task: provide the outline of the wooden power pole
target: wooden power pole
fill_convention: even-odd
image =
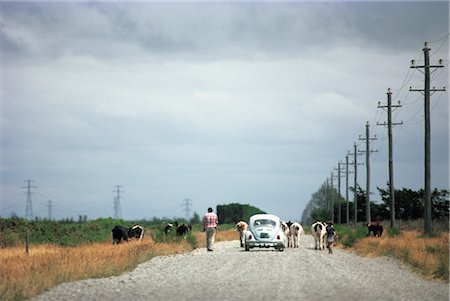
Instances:
[[[424,138],[425,136],[424,147],[424,168],[425,172],[424,177],[424,197],[425,201],[424,220],[424,232],[427,234],[431,234],[432,230],[432,218],[431,214],[432,210],[431,191],[431,137],[430,133],[431,129],[430,104],[430,100],[431,92],[441,91],[445,91],[445,87],[441,89],[435,89],[437,88],[430,89],[430,69],[443,68],[442,60],[439,60],[439,65],[430,65],[429,52],[431,49],[427,45],[426,41],[423,49],[425,61],[423,66],[415,66],[413,59],[411,68],[424,69],[423,73],[425,76],[424,89],[412,89],[410,86],[410,91],[421,92],[424,96],[424,105],[425,131]]]
[[[354,156],[354,160],[351,164],[353,165],[354,169],[354,214],[354,225],[356,228],[357,222],[357,177],[357,166],[363,164],[357,162],[357,156],[359,155],[357,149],[357,145],[355,141],[354,146],[354,152],[352,153],[348,153],[348,155],[352,155]]]
[[[401,107],[400,101],[398,105],[391,105],[391,99],[392,93],[388,87],[387,98],[387,106],[382,106],[379,101],[378,108],[387,108],[387,123],[376,123],[379,125],[387,126],[388,131],[389,165],[388,164],[389,170],[389,179],[390,199],[391,203],[390,210],[391,216],[390,227],[395,229],[395,196],[394,183],[393,160],[393,144],[392,127],[396,125],[400,125],[404,122],[396,123],[392,122],[392,108],[397,108]]]
[[[373,152],[377,152],[377,150],[371,150],[370,147],[370,141],[376,140],[377,138],[376,137],[372,138],[370,138],[370,129],[369,131],[370,125],[368,121],[366,124],[366,129],[365,138],[359,138],[359,140],[362,140],[366,142],[366,147],[365,151],[359,151],[366,154],[366,223],[371,223],[371,217],[370,198],[370,153]]]

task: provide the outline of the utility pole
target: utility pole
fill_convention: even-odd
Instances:
[[[323,204],[328,211],[328,177],[324,183],[323,181],[322,188],[322,196]]]
[[[371,218],[370,197],[370,153],[373,152],[377,152],[377,150],[371,150],[370,147],[370,141],[377,140],[376,135],[374,138],[370,138],[369,130],[370,126],[369,122],[367,120],[366,127],[366,134],[365,138],[359,138],[359,140],[362,140],[366,142],[366,150],[364,151],[358,151],[362,153],[366,152],[366,223],[371,223]]]
[[[33,192],[31,190],[32,188],[36,188],[36,186],[32,186],[33,180],[27,180],[23,182],[25,182],[25,186],[23,186],[21,187],[27,189],[26,196],[27,194],[27,200],[26,204],[25,217],[26,219],[31,220],[34,218],[32,204],[32,196]]]
[[[414,60],[411,61],[411,68],[418,68],[425,76],[425,80],[424,89],[412,89],[410,86],[410,91],[421,92],[424,96],[425,127],[424,165],[425,172],[424,189],[425,208],[424,213],[424,232],[427,234],[431,234],[432,230],[432,219],[431,214],[432,210],[431,189],[431,137],[430,133],[431,129],[430,104],[430,100],[431,92],[442,91],[446,91],[445,86],[441,89],[437,89],[434,87],[430,90],[430,68],[434,68],[433,72],[438,68],[443,68],[442,60],[439,60],[439,65],[430,66],[429,52],[431,49],[427,45],[426,41],[423,49],[425,61],[424,66],[414,66]],[[419,69],[424,69],[424,72],[423,72]]]
[[[377,125],[387,126],[388,131],[389,157],[389,179],[390,197],[391,203],[390,210],[391,216],[390,227],[395,229],[395,195],[394,184],[393,161],[393,144],[392,127],[396,125],[402,125],[404,122],[396,123],[392,122],[392,108],[396,109],[397,108],[401,107],[399,100],[398,105],[391,105],[391,97],[392,93],[388,87],[387,98],[387,105],[385,106],[378,104],[378,108],[387,108],[387,118],[388,118],[387,122],[381,123],[377,123]]]
[[[52,201],[50,200],[48,200],[48,220],[51,221],[52,219]]]
[[[357,156],[360,155],[357,150],[357,145],[355,141],[354,146],[354,152],[352,153],[347,154],[349,155],[353,155],[354,157],[353,162],[351,163],[354,167],[354,225],[356,228],[357,222],[357,166],[363,164],[357,162]]]
[[[351,173],[351,171],[349,171],[349,167],[348,167],[350,163],[349,162],[349,154],[347,154],[346,157],[346,164],[345,162],[346,167],[345,174],[346,172],[345,178],[346,176],[346,226],[349,227],[350,216],[349,211],[350,213],[349,204],[349,173]]]
[[[333,182],[334,176],[333,172],[331,172],[330,181],[330,187],[331,185],[330,194],[330,204],[331,216],[331,220],[334,224],[334,193],[333,194],[334,187]]]
[[[121,219],[122,217],[121,207],[120,203],[121,191],[122,186],[121,185],[116,185],[115,188],[117,189],[112,192],[117,194],[116,195],[114,198],[114,218],[117,219]]]
[[[185,218],[186,222],[189,222],[190,212],[190,208],[192,205],[191,199],[187,198],[186,197],[183,201],[182,206],[184,208],[185,212]]]
[[[329,188],[329,179],[327,176],[325,189],[326,197],[326,209],[329,210],[330,210],[330,205]]]
[[[337,223],[340,224],[342,223],[342,219],[341,217],[342,213],[341,206],[341,176],[342,178],[341,171],[341,166],[342,162],[340,161],[339,160],[337,169],[338,173],[337,177],[338,183],[338,216]]]

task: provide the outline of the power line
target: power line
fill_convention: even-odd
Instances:
[[[443,37],[442,37],[437,40],[431,41],[428,43],[431,44],[436,43],[442,40],[448,39],[450,34],[450,33],[445,34]]]

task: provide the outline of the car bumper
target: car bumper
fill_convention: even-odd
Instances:
[[[284,246],[283,242],[263,242],[249,241],[251,242],[246,242],[246,246],[249,248],[256,248],[254,247],[263,248],[268,248],[272,247],[277,248],[284,248]]]

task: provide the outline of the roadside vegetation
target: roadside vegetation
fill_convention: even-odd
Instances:
[[[100,219],[95,221],[83,223],[65,223],[45,221],[31,222],[20,219],[0,219],[0,300],[22,300],[30,298],[44,292],[60,283],[84,279],[105,277],[119,275],[156,256],[183,253],[205,245],[205,236],[199,225],[194,225],[193,230],[184,237],[176,237],[174,229],[164,236],[162,224],[145,227],[145,235],[141,242],[134,240],[114,246],[111,241],[111,229],[117,224],[129,226],[134,223],[107,219]],[[233,240],[238,238],[233,225],[221,225],[216,240]],[[30,238],[29,255],[26,254],[25,241],[27,230]]]
[[[367,227],[361,226],[354,228],[350,228],[342,226],[336,226],[339,234],[338,244],[344,248],[352,251],[361,256],[373,257],[384,256],[391,257],[396,259],[410,267],[413,271],[428,279],[433,279],[449,283],[449,241],[448,220],[443,220],[437,223],[441,227],[436,227],[435,234],[428,236],[424,236],[420,230],[424,220],[417,220],[413,222],[400,222],[400,227],[397,229],[391,229],[384,225],[385,230],[382,237],[367,236]]]
[[[348,228],[341,225],[335,225],[339,234],[338,246],[349,249],[362,256],[387,256],[395,258],[409,266],[415,271],[427,278],[449,281],[449,237],[450,191],[446,189],[439,189],[435,188],[432,192],[432,234],[424,237],[424,189],[415,190],[404,188],[395,190],[395,214],[396,224],[394,228],[390,228],[389,221],[391,217],[391,204],[389,186],[387,188],[377,187],[379,195],[379,201],[370,201],[371,220],[383,221],[384,232],[381,238],[366,237],[368,232],[367,228],[363,223],[368,220],[366,216],[367,212],[366,192],[359,185],[350,189],[352,194],[356,192],[356,202],[358,226]],[[350,222],[355,221],[355,201],[347,202],[336,189],[328,185],[323,185],[312,195],[303,212],[301,220],[307,225],[311,225],[316,220],[326,221],[331,220],[333,215],[335,221],[340,220],[346,225],[348,204],[348,217]]]
[[[115,220],[110,218],[106,218],[89,221],[70,222],[65,220],[57,221],[42,220],[30,221],[20,218],[0,218],[0,248],[11,247],[24,244],[28,232],[29,244],[54,244],[60,246],[77,246],[81,244],[101,242],[111,238],[111,229],[116,225],[131,226],[133,222],[119,220]]]

